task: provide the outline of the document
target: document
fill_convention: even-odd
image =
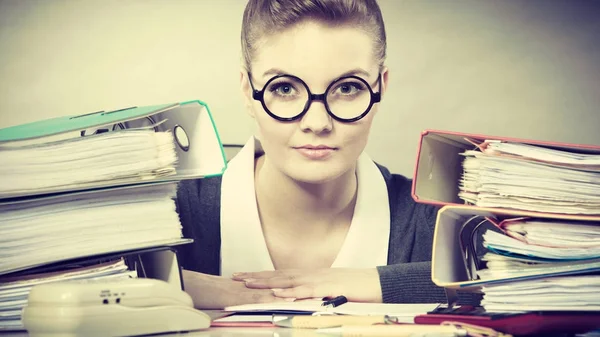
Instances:
[[[176,174],[175,167],[177,160],[174,137],[170,131],[156,132],[152,129],[125,129],[82,137],[70,138],[53,142],[30,144],[19,146],[3,143],[0,147],[0,187],[0,199],[14,197],[31,193],[48,192],[58,189],[68,190],[88,186],[126,182],[142,182],[157,178]]]
[[[591,154],[579,153],[557,149],[548,148],[521,143],[505,142],[494,140],[487,140],[485,144],[483,152],[491,154],[510,156],[514,156],[525,160],[542,162],[552,164],[558,166],[577,168],[583,170],[596,171],[600,171],[600,153]]]
[[[504,279],[511,279],[529,276],[545,276],[562,275],[587,273],[600,271],[600,258],[589,260],[558,262],[552,262],[534,259],[529,260],[496,254],[488,254],[484,255],[482,260],[486,262],[486,268],[477,271],[477,274],[481,280]]]
[[[508,235],[531,245],[561,248],[596,248],[600,247],[600,224],[598,223],[567,221],[561,221],[545,219],[543,220],[524,220],[509,222],[503,227]]]
[[[459,185],[459,197],[469,203],[477,206],[507,208],[550,213],[577,214],[600,214],[600,154],[596,153],[590,154],[576,153],[530,145],[495,141],[486,141],[481,151],[469,150],[463,152],[463,172]]]
[[[511,253],[543,259],[556,260],[576,260],[600,258],[600,245],[583,247],[578,245],[570,246],[553,247],[530,244],[516,239],[500,233],[489,230],[483,235],[484,245],[488,249],[511,252]]]
[[[397,318],[399,322],[409,323],[413,323],[415,316],[426,313],[433,310],[438,307],[441,303],[419,304],[391,304],[369,303],[348,302],[337,307],[323,307],[322,301],[314,300],[300,300],[302,301],[289,302],[240,305],[225,308],[225,311],[238,314],[257,313],[263,313],[267,315],[278,314],[327,313],[332,314],[366,316],[388,316]]]
[[[176,183],[145,185],[129,188],[104,190],[93,193],[79,193],[52,198],[28,200],[24,202],[0,205],[0,275],[10,273],[44,264],[93,255],[177,243],[183,240],[181,226],[174,199],[176,192]]]
[[[497,225],[504,233],[491,230],[486,230],[483,235],[483,246],[489,250],[482,258],[485,263],[485,269],[477,270],[477,275],[483,280],[521,277],[525,276],[578,274],[600,270],[600,227],[597,223],[591,222],[545,219],[521,218],[503,220]]]
[[[484,294],[481,304],[489,312],[502,311],[600,311],[600,275],[583,275],[578,276],[554,277],[534,280],[518,281],[500,285],[483,285],[482,290]]]

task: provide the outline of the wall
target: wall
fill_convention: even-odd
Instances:
[[[381,0],[388,36],[388,65],[390,69],[390,88],[374,124],[368,151],[375,159],[395,172],[411,176],[419,132],[429,128],[600,145],[600,89],[600,4],[594,1],[524,0],[486,1],[469,0],[451,1],[440,0],[414,1]],[[0,0],[0,128],[46,118],[135,105],[146,105],[197,99],[205,100],[212,110],[224,143],[243,143],[253,132],[253,121],[244,113],[239,88],[239,33],[245,0],[115,1],[19,0]]]

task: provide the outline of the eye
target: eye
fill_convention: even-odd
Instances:
[[[361,91],[364,90],[364,85],[360,83],[354,82],[345,82],[338,85],[333,92],[333,94],[337,95],[350,96],[355,95]]]
[[[292,96],[296,92],[296,88],[291,83],[285,82],[282,82],[273,84],[269,87],[269,91],[277,95],[282,96]]]

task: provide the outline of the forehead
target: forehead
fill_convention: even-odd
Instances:
[[[329,26],[316,22],[308,21],[263,38],[256,50],[252,64],[253,77],[263,80],[263,83],[280,71],[300,77],[310,85],[322,86],[341,75],[353,70],[361,69],[366,71],[370,74],[370,78],[376,77],[378,64],[373,52],[374,48],[372,38],[363,30],[350,26]],[[368,77],[362,74],[361,77]]]

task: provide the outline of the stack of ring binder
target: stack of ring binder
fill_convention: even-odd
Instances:
[[[21,309],[27,305],[27,296],[32,287],[38,284],[70,280],[144,277],[160,279],[181,289],[182,281],[176,253],[177,247],[193,240],[183,237],[176,205],[176,194],[178,181],[222,175],[227,166],[222,145],[208,106],[199,100],[180,103],[134,107],[68,116],[0,129],[0,266],[0,331],[24,329],[21,319]]]
[[[478,292],[483,294],[480,310],[487,314],[527,312],[561,314],[578,318],[570,321],[579,323],[562,327],[553,326],[553,332],[581,333],[600,326],[600,238],[600,146],[549,142],[432,130],[426,130],[421,135],[411,194],[416,202],[439,206],[435,228],[432,256],[432,282],[446,289],[451,307],[456,299],[456,291]],[[511,333],[511,326],[505,326],[503,332]]]

